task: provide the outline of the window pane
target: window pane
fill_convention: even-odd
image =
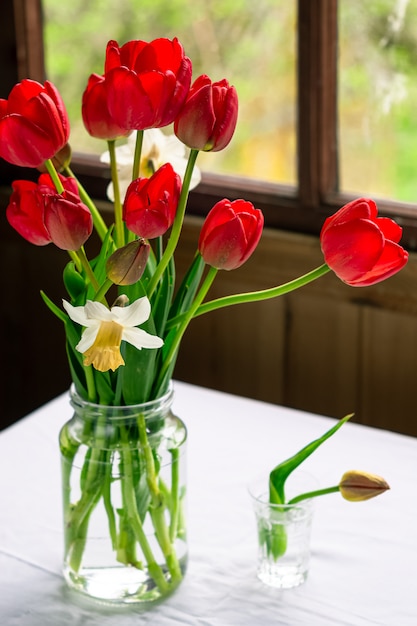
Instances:
[[[115,39],[121,44],[130,39],[150,40],[162,36],[171,38],[177,36],[193,62],[193,77],[205,72],[214,80],[226,78],[237,87],[240,100],[239,122],[235,136],[227,149],[220,153],[199,155],[199,166],[203,169],[253,177],[283,183],[295,183],[295,22],[296,2],[261,0],[254,3],[243,0],[184,0],[100,0],[61,2],[54,0],[44,0],[46,60],[48,78],[57,85],[67,105],[73,129],[71,144],[73,149],[94,152],[104,151],[103,144],[88,137],[80,121],[80,100],[89,75],[93,71],[102,74],[105,46],[109,39]]]
[[[340,186],[343,191],[387,197],[403,201],[415,202],[417,198],[416,182],[417,178],[417,83],[415,76],[417,57],[417,0],[340,0],[339,5],[339,34],[340,56],[339,90],[340,138]]]

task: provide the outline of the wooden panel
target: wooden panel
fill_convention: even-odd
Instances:
[[[237,306],[214,312],[193,320],[183,340],[176,368],[176,377],[194,383],[242,395],[279,403],[283,401],[285,330],[284,305],[280,300],[258,303],[253,303],[243,307]],[[213,291],[212,296],[216,297],[226,290],[217,288]],[[220,282],[220,288],[225,286],[226,280]]]
[[[399,431],[417,436],[417,408],[416,404],[417,378],[417,317],[368,307],[363,308],[363,334],[360,377],[362,402],[362,421],[367,424]]]
[[[69,387],[70,379],[65,350],[65,336],[62,323],[47,309],[39,294],[42,288],[57,304],[65,294],[62,284],[62,272],[67,256],[52,245],[40,248],[31,245],[19,237],[6,222],[4,211],[0,221],[0,265],[2,269],[2,295],[0,301],[0,338],[2,353],[3,372],[0,378],[0,429],[14,421]]]
[[[336,417],[341,417],[347,413],[356,412],[360,409],[357,391],[356,366],[358,360],[359,328],[360,311],[358,306],[326,298],[306,295],[301,292],[289,297],[289,312],[290,320],[287,338],[287,356],[285,404],[298,408]]]

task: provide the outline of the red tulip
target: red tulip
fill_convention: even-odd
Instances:
[[[87,87],[83,93],[82,102],[82,116],[85,127],[90,135],[100,139],[111,140],[128,135],[130,130],[118,125],[112,117],[108,109],[106,82],[105,77],[94,74],[89,78]]]
[[[262,234],[264,220],[262,212],[254,207],[251,203],[240,199],[232,202],[225,199],[216,204],[207,215],[200,234],[198,248],[205,262],[215,268],[229,270],[239,267],[248,259],[256,247]]]
[[[10,163],[25,167],[38,167],[47,159],[51,158],[66,145],[69,137],[69,122],[65,106],[59,93],[52,83],[46,81],[44,85],[32,80],[26,79],[13,87],[7,100],[0,98],[0,156]]]
[[[92,216],[89,210],[81,201],[79,197],[75,179],[60,177],[65,189],[62,194],[57,194],[49,174],[42,174],[39,178],[38,183],[22,180],[15,181],[12,185],[13,189],[6,212],[7,219],[13,228],[30,243],[41,246],[52,242],[58,247],[65,250],[78,250],[85,242],[91,234],[93,226]]]
[[[178,138],[190,148],[206,151],[219,151],[226,147],[230,142],[236,127],[238,111],[238,99],[236,89],[224,79],[213,84],[208,76],[202,75],[193,83],[185,104],[174,123],[174,131]]]
[[[123,129],[136,130],[165,126],[172,123],[183,105],[190,88],[192,68],[190,59],[184,55],[183,47],[176,38],[172,40],[161,38],[148,43],[138,40],[130,41],[120,47],[115,41],[110,41],[107,46],[105,68],[105,81],[104,86],[109,113],[116,124]]]
[[[398,243],[401,237],[402,231],[401,227],[391,219],[377,217],[378,211],[375,202],[369,199],[360,198],[347,204],[325,221],[320,234],[321,246],[326,263],[342,281],[352,286],[368,286],[379,282],[391,276],[404,267],[408,259],[408,254]]]
[[[143,238],[150,239],[163,235],[173,223],[175,216],[181,190],[181,177],[175,173],[170,162],[162,166],[149,178],[140,178],[133,181],[129,186],[126,193],[123,210],[123,217],[129,230]]]

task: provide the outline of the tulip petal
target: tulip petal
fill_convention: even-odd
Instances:
[[[123,67],[112,70],[106,77],[106,85],[108,96],[108,102],[109,112],[119,126],[128,129],[142,130],[151,126],[154,118],[154,111],[150,100],[147,93],[143,90],[141,82],[135,73]]]
[[[84,244],[91,234],[93,227],[93,222],[91,213],[87,207],[81,203],[79,199],[68,192],[64,192],[64,194],[53,194],[46,198],[44,218],[46,227],[54,244],[60,249],[67,250],[76,251]]]
[[[359,198],[345,205],[334,214],[325,220],[322,230],[322,234],[331,226],[336,223],[338,224],[359,219],[370,219],[371,221],[377,216],[377,208],[375,202],[369,199]]]
[[[389,218],[382,217],[376,219],[376,223],[387,240],[390,240],[396,243],[400,241],[402,234],[402,227],[393,220]]]
[[[29,99],[36,98],[42,92],[43,86],[38,82],[31,79],[25,79],[14,86],[10,92],[8,99],[8,110],[9,114],[16,113],[23,114]]]
[[[199,149],[204,149],[213,132],[214,126],[216,121],[214,111],[211,84],[206,84],[196,92],[191,94],[186,103],[181,111],[180,116],[175,120],[174,127],[175,133],[182,142],[190,148]]]
[[[374,222],[364,219],[355,219],[357,220],[331,224],[321,235],[321,246],[325,261],[341,280],[348,283],[359,279],[373,268],[382,254],[384,243],[384,237]]]
[[[233,219],[222,225],[214,228],[206,236],[200,247],[200,251],[206,263],[219,269],[236,269],[239,265],[245,250],[246,238],[239,218],[235,216]]]
[[[39,167],[47,158],[51,158],[55,153],[55,149],[52,145],[49,135],[41,128],[22,116],[12,114],[0,120],[0,156],[9,162],[22,167]]]
[[[369,286],[385,280],[395,274],[406,265],[408,258],[408,252],[404,250],[401,246],[391,241],[387,241],[381,255],[376,264],[372,269],[359,279],[350,281],[351,286]]]
[[[13,192],[11,196],[9,204],[6,210],[6,216],[9,223],[21,236],[34,245],[43,246],[51,243],[51,238],[44,224],[44,210],[43,205],[40,201],[36,192],[37,188],[37,184],[27,181],[15,181],[13,184]]]

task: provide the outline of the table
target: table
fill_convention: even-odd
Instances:
[[[253,478],[268,473],[272,467],[327,430],[333,419],[175,382],[174,410],[188,426],[188,508],[190,560],[187,574],[179,590],[164,603],[145,613],[140,608],[116,609],[97,604],[66,588],[60,573],[63,540],[60,501],[60,473],[57,440],[59,429],[71,414],[66,393],[0,433],[0,625],[9,626],[117,625],[194,626],[415,626],[417,622],[417,534],[416,530],[417,460],[417,439],[348,422],[304,464],[304,469],[315,474],[321,486],[336,484],[345,470],[355,468],[382,474],[391,485],[391,490],[372,501],[348,504],[338,493],[316,500],[312,539],[312,558],[309,579],[297,589],[278,591],[265,586],[256,578],[256,530],[246,486]]]

